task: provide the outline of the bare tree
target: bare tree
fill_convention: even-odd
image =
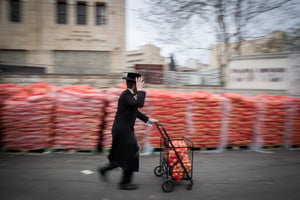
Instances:
[[[171,71],[176,71],[176,65],[174,57],[174,54],[170,54],[170,58],[169,69]]]
[[[290,52],[296,51],[300,51],[300,24],[296,27],[294,27],[288,30],[286,33],[285,43],[287,51],[292,51]]]
[[[250,28],[247,26],[257,18],[271,11],[284,7],[285,5],[294,6],[299,6],[300,2],[296,0],[196,0],[147,0],[148,9],[142,11],[144,19],[153,23],[162,30],[169,30],[168,34],[165,34],[169,42],[173,40],[178,40],[177,36],[181,36],[188,24],[196,20],[200,21],[199,25],[206,23],[208,23],[215,36],[216,42],[222,44],[224,48],[218,51],[218,58],[221,69],[221,82],[223,86],[225,82],[224,75],[225,68],[229,57],[229,42],[236,42],[235,50],[236,52],[240,51],[241,42],[246,39],[248,35],[246,31]],[[226,61],[222,62],[223,57]]]

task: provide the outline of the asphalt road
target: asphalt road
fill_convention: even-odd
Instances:
[[[194,185],[191,191],[186,190],[187,181],[182,181],[176,184],[174,190],[170,193],[164,193],[161,188],[162,178],[154,176],[153,169],[158,165],[159,159],[159,155],[143,156],[140,159],[140,172],[135,174],[133,181],[139,185],[139,189],[134,191],[125,191],[119,190],[117,186],[121,175],[121,170],[118,169],[111,172],[108,177],[110,182],[104,182],[100,181],[95,169],[106,162],[106,155],[101,153],[92,155],[75,153],[71,154],[28,154],[6,153],[0,154],[0,199],[7,200],[120,200],[132,200],[136,199],[141,200],[181,200],[185,199],[206,200],[257,200],[264,199],[281,200],[285,199],[290,200],[300,200],[300,151],[277,150],[270,153],[261,153],[244,150],[233,150],[220,153],[205,153],[197,151],[194,152],[193,175]],[[87,170],[87,174],[82,173],[82,170]]]

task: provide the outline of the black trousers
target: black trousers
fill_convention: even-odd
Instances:
[[[131,183],[133,174],[133,171],[131,170],[123,170],[121,182],[120,180],[120,184],[126,184]],[[102,170],[103,168],[105,172],[112,170],[118,167],[119,166],[113,163],[109,163],[109,164],[102,168]]]

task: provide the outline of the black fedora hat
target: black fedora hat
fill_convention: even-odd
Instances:
[[[128,72],[127,75],[127,77],[123,77],[123,79],[125,79],[129,81],[136,82],[136,78],[141,77],[141,74],[132,72]]]

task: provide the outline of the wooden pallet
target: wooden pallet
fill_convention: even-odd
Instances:
[[[263,149],[268,150],[277,150],[283,148],[283,146],[281,145],[267,145],[263,146]]]
[[[102,154],[107,155],[109,154],[111,148],[102,148],[101,151]]]
[[[300,145],[291,145],[290,148],[292,150],[300,150]]]
[[[249,146],[245,145],[230,145],[225,148],[228,150],[244,150],[249,149]]]
[[[35,149],[17,149],[5,148],[1,148],[1,153],[9,153],[24,154],[45,154],[50,153],[50,152],[49,148]]]
[[[49,148],[50,153],[64,153],[68,154],[83,153],[95,154],[99,151],[96,149],[67,149],[53,148]]]
[[[193,149],[191,150],[196,151],[213,151],[218,149],[218,147],[193,147]]]

